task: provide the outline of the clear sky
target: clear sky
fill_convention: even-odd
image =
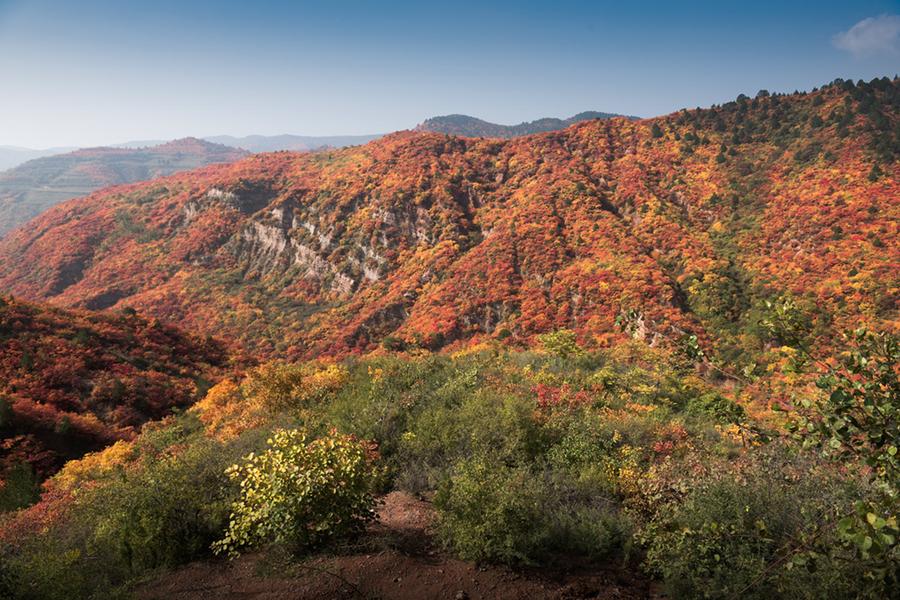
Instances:
[[[363,134],[410,128],[429,116],[461,112],[504,124],[594,110],[649,116],[731,100],[740,92],[806,90],[839,77],[863,79],[900,73],[900,0],[625,2],[558,0],[550,2],[463,0],[448,2],[370,0],[216,1],[42,0],[0,0],[0,143],[33,147],[96,145],[138,139],[164,139],[189,136],[295,133],[305,135]]]

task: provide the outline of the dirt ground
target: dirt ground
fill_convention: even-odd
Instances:
[[[482,567],[450,557],[436,546],[431,530],[434,512],[429,503],[401,492],[393,492],[385,497],[379,509],[379,521],[372,526],[365,545],[343,552],[279,566],[262,554],[247,555],[233,561],[219,560],[193,563],[138,586],[135,596],[142,600],[235,600],[240,599],[293,600],[298,599],[418,600],[437,599],[460,600],[517,599],[540,600],[608,599],[634,599],[655,597],[648,582],[618,568],[567,571],[553,570],[517,570],[494,566]]]

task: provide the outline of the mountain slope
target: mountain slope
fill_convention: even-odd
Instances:
[[[495,124],[474,117],[458,114],[434,117],[428,119],[416,127],[416,131],[424,131],[469,137],[510,138],[563,129],[575,123],[589,120],[622,117],[635,121],[636,117],[593,111],[586,111],[566,119],[550,118],[544,118],[511,126]]]
[[[61,148],[35,149],[13,146],[0,146],[0,171],[10,169],[28,161],[39,158],[72,151],[76,148]]]
[[[226,352],[220,344],[209,339],[190,336],[173,327],[130,314],[100,314],[56,309],[0,296],[0,448],[0,477],[21,461],[31,464],[39,476],[45,476],[60,467],[63,461],[132,435],[144,422],[164,416],[174,407],[185,406],[204,393],[211,380],[224,371]]]
[[[746,355],[759,299],[789,293],[812,305],[822,332],[865,321],[897,325],[898,271],[900,82],[885,79],[861,86],[839,82],[810,94],[759,97],[645,121],[611,120],[582,122],[562,131],[504,141],[408,132],[391,135],[365,146],[312,154],[275,153],[102,192],[56,207],[0,242],[0,290],[65,306],[100,308],[126,306],[201,331],[227,335],[262,353],[290,356],[343,353],[406,344],[435,348],[490,337],[526,342],[537,333],[572,328],[586,344],[607,345],[627,334],[666,344],[689,332],[740,357]]]
[[[148,148],[131,149],[119,148],[91,148],[32,160],[0,174],[0,236],[44,211],[49,207],[71,198],[78,197],[107,186],[145,180],[209,164],[231,162],[247,155],[244,151],[191,138],[187,138]]]

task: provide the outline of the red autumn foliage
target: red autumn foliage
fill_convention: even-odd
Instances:
[[[461,345],[500,334],[509,343],[527,344],[539,333],[567,327],[588,345],[608,346],[625,335],[617,324],[624,313],[635,318],[629,333],[655,341],[694,332],[704,342],[746,313],[745,297],[787,292],[805,298],[830,316],[834,330],[867,321],[896,328],[900,179],[897,159],[900,82],[884,79],[861,85],[834,84],[812,93],[762,97],[641,121],[617,119],[582,122],[564,130],[508,140],[463,138],[423,132],[401,132],[360,147],[306,154],[277,151],[140,184],[110,188],[55,208],[0,241],[0,287],[25,298],[94,309],[127,307],[195,331],[232,337],[256,353],[293,358],[370,351],[387,338],[430,348]]]
[[[554,386],[542,383],[534,386],[531,391],[535,394],[537,404],[540,409],[545,410],[559,407],[568,408],[575,408],[579,406],[588,405],[594,400],[590,393],[584,390],[578,391],[573,391],[568,383],[561,386]]]
[[[189,336],[171,326],[129,314],[102,314],[48,308],[0,296],[0,448],[0,477],[6,469],[23,462],[30,464],[42,479],[60,467],[63,461],[100,448],[118,439],[129,439],[144,422],[164,416],[175,407],[190,405],[226,367],[227,355],[221,344],[210,339]]]

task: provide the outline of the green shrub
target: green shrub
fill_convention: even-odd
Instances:
[[[851,502],[847,491],[819,470],[811,478],[805,472],[811,465],[786,466],[775,461],[759,463],[749,473],[721,473],[713,478],[697,482],[683,500],[663,507],[651,525],[640,532],[639,538],[647,544],[646,568],[662,578],[668,594],[676,598],[855,598],[863,586],[853,575],[852,563],[831,560],[822,555],[815,570],[811,561],[807,569],[792,568],[791,556],[805,552],[812,545],[827,545],[832,541],[827,525]]]
[[[420,410],[422,406],[432,402],[441,387],[446,386],[455,379],[457,371],[446,357],[430,355],[420,358],[381,357],[370,361],[351,364],[349,380],[336,394],[332,401],[317,407],[315,413],[307,415],[309,421],[315,424],[318,430],[325,432],[334,426],[340,430],[377,443],[381,456],[390,467],[402,433],[407,430],[410,416]]]
[[[442,485],[435,500],[439,516],[439,534],[447,546],[452,548],[462,559],[513,564],[532,564],[551,561],[557,556],[569,558],[579,556],[593,560],[605,559],[622,547],[628,537],[627,527],[616,517],[615,508],[608,496],[593,490],[580,489],[562,473],[544,469],[508,465],[500,461],[482,456],[459,462],[452,476]]]
[[[838,525],[843,546],[852,550],[868,578],[878,579],[893,587],[900,585],[900,453],[900,382],[897,376],[897,367],[900,362],[900,338],[885,332],[875,333],[860,329],[845,337],[848,348],[816,383],[828,396],[814,405],[808,400],[803,401],[799,420],[793,427],[806,446],[822,448],[828,457],[842,464],[865,463],[869,468],[867,472],[871,493],[843,517]]]
[[[3,480],[0,484],[0,512],[11,511],[31,505],[39,499],[40,493],[39,482],[30,464],[24,462],[10,468],[3,476]]]
[[[412,420],[409,430],[403,436],[399,454],[400,486],[415,492],[433,489],[448,477],[454,464],[465,457],[488,452],[509,462],[525,462],[533,460],[545,450],[547,444],[540,426],[533,418],[534,404],[532,399],[509,394],[499,394],[490,388],[458,395],[452,403],[434,402]]]
[[[716,421],[722,423],[740,423],[745,420],[746,415],[743,407],[731,400],[715,392],[709,392],[689,399],[686,408],[687,413],[697,416],[705,416],[710,417]]]
[[[207,554],[209,546],[222,533],[228,518],[228,509],[235,493],[222,472],[232,456],[213,440],[198,440],[177,455],[165,454],[132,473],[126,471],[118,478],[90,494],[90,506],[85,505],[79,517],[94,525],[88,548],[90,552],[98,551],[113,554],[112,561],[121,564],[130,576],[156,567],[177,565]]]
[[[15,547],[0,548],[0,562],[15,598],[55,599],[120,597],[129,582],[155,568],[172,566],[209,555],[210,544],[219,537],[227,524],[229,509],[237,493],[224,474],[225,467],[257,444],[256,434],[249,434],[224,445],[197,432],[190,418],[183,417],[164,426],[146,427],[137,445],[141,448],[141,459],[80,482],[76,493],[54,509],[60,513],[47,527],[16,540]]]
[[[509,467],[479,457],[461,463],[454,474],[438,493],[436,503],[440,516],[439,532],[444,541],[463,559],[511,563],[530,562],[542,545],[542,535],[536,526],[543,512],[541,491],[537,488],[532,472],[526,467]]]
[[[540,335],[539,334],[538,339],[544,349],[549,353],[563,358],[576,357],[582,354],[583,351],[577,342],[576,336],[573,331],[566,329]]]
[[[373,457],[369,447],[353,438],[333,432],[321,438],[308,442],[305,431],[297,430],[277,430],[268,441],[269,448],[260,454],[251,453],[245,457],[243,465],[233,465],[227,472],[230,478],[240,483],[240,498],[232,505],[232,516],[224,537],[214,544],[214,551],[236,556],[241,548],[270,543],[283,545],[295,552],[308,549],[331,539],[360,533],[368,521],[374,518],[375,501],[372,492],[374,478]]]

